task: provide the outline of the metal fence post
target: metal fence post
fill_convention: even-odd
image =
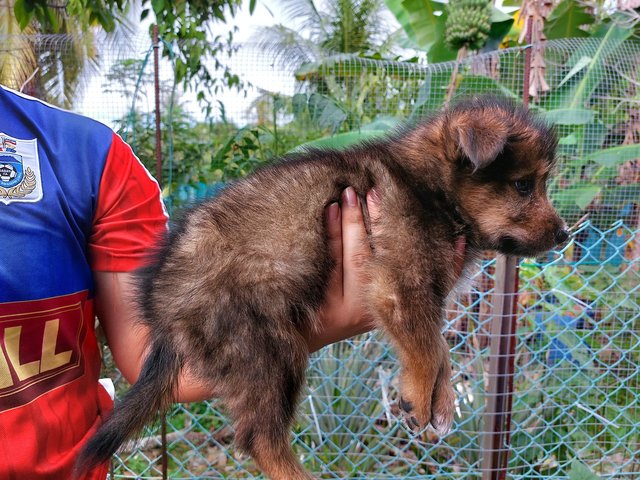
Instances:
[[[511,427],[511,413],[514,389],[513,382],[515,357],[517,318],[517,302],[519,274],[518,268],[520,259],[516,257],[499,255],[496,262],[494,297],[491,327],[491,336],[487,396],[483,444],[483,457],[482,464],[483,480],[505,480],[508,464]],[[529,105],[529,93],[531,65],[532,16],[525,19],[527,28],[523,78],[523,103],[525,107]]]
[[[488,376],[487,402],[486,406],[483,445],[483,459],[482,464],[483,480],[496,480],[505,478],[509,452],[508,447],[510,427],[510,413],[513,391],[513,370],[515,350],[516,311],[516,302],[518,287],[518,258],[500,255],[496,263],[496,278],[491,327],[490,358]]]

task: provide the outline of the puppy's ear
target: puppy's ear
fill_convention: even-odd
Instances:
[[[479,170],[489,165],[503,150],[507,142],[509,131],[508,127],[494,118],[487,118],[490,116],[481,114],[474,118],[468,117],[454,126],[454,134],[459,148],[474,166],[474,170]]]

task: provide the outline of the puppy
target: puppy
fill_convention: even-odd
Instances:
[[[456,241],[462,235],[466,240],[465,264],[473,261],[486,249],[514,255],[534,256],[565,240],[568,235],[546,196],[546,181],[554,162],[557,141],[552,129],[524,109],[497,97],[467,99],[423,122],[381,140],[367,142],[344,151],[311,150],[284,159],[228,186],[219,196],[196,207],[168,235],[149,266],[140,272],[138,290],[142,319],[151,331],[151,347],[139,378],[84,449],[78,463],[80,472],[109,459],[121,444],[174,402],[179,374],[186,369],[225,403],[234,423],[236,444],[251,455],[266,475],[275,480],[312,479],[300,465],[290,447],[289,432],[303,384],[309,354],[303,332],[319,328],[318,313],[333,265],[326,241],[323,211],[328,204],[339,201],[343,188],[353,185],[364,208],[366,192],[374,187],[380,195],[380,219],[370,240],[373,252],[368,269],[371,273],[365,300],[376,323],[390,337],[401,363],[401,405],[418,428],[431,423],[440,433],[448,430],[453,418],[454,402],[448,346],[442,335],[444,302],[457,280],[452,267]]]

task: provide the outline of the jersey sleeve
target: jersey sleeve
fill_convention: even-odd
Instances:
[[[167,215],[163,205],[159,186],[126,143],[114,132],[112,144],[107,157],[100,183],[92,231],[89,240],[89,255],[91,267],[94,271],[130,271],[138,267],[143,263],[150,248],[167,228]]]

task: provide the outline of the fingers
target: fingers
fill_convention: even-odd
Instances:
[[[362,269],[366,261],[371,255],[371,251],[360,202],[353,187],[347,187],[342,194],[342,235],[343,279],[343,287],[344,291],[348,291],[352,287],[361,282]]]
[[[340,288],[342,293],[358,286],[357,283],[362,282],[362,267],[371,254],[371,250],[363,216],[362,207],[357,195],[353,187],[349,187],[342,192],[341,205],[334,203],[327,206],[325,210],[325,221],[329,251],[335,263],[335,267],[330,280],[330,286]],[[380,197],[374,189],[367,193],[367,205],[373,229],[380,216]],[[336,293],[332,287],[331,291]]]
[[[340,206],[335,202],[326,207],[325,212],[325,221],[327,232],[327,239],[330,254],[335,263],[335,267],[331,275],[329,283],[332,293],[334,288],[340,289],[340,295],[342,295],[343,260],[343,253],[342,224]]]

